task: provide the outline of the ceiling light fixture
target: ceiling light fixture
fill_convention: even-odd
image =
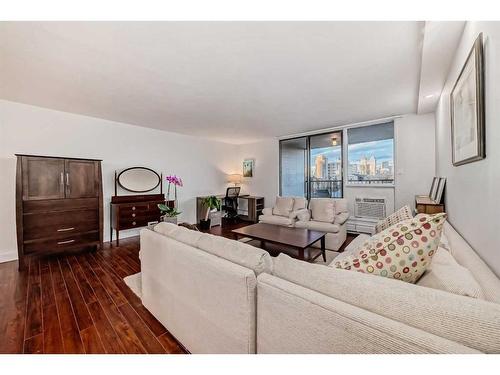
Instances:
[[[332,146],[337,146],[338,142],[337,138],[336,137],[332,137],[331,139],[332,143]]]

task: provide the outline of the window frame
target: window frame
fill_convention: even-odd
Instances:
[[[345,164],[344,167],[347,172],[349,166],[348,149],[349,145],[348,134],[348,130],[355,128],[367,127],[392,122],[393,126],[393,179],[392,183],[370,184],[366,184],[353,182],[349,182],[348,173],[346,173],[346,177],[344,181],[344,187],[369,188],[395,188],[396,186],[397,172],[396,174],[397,166],[397,157],[396,153],[397,135],[396,128],[394,120],[389,121],[385,121],[374,123],[358,125],[359,126],[348,126],[343,129],[343,138],[345,141],[344,154],[343,156]]]

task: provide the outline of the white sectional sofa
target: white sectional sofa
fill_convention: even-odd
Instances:
[[[309,205],[305,198],[301,197],[277,197],[274,208],[264,208],[263,215],[259,216],[259,222],[263,223],[308,229],[326,232],[325,240],[325,245],[326,249],[335,251],[339,250],[345,241],[347,236],[346,222],[349,217],[346,199],[328,198],[311,198]],[[315,244],[314,247],[319,247],[319,244]]]
[[[273,259],[263,250],[236,241],[197,232],[162,222],[153,231],[146,229],[141,231],[142,302],[191,353],[500,353],[500,280],[447,222],[444,229],[453,257],[471,272],[482,290],[483,299],[477,299],[387,278],[332,268],[327,265],[313,264],[289,258],[285,254]]]

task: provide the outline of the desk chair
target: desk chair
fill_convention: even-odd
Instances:
[[[226,213],[226,217],[233,219],[237,217],[238,199],[241,187],[228,187],[226,191],[226,195],[224,198],[224,200],[222,208]]]

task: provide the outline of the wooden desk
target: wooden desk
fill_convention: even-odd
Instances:
[[[415,196],[415,205],[417,213],[434,214],[438,213],[445,212],[445,208],[443,204],[438,203],[431,199],[427,196]]]
[[[241,220],[248,221],[256,223],[258,222],[258,218],[262,213],[264,206],[264,197],[259,196],[243,195],[238,196],[238,211],[241,211],[241,207],[246,206],[245,214],[238,214],[238,216]],[[200,220],[204,219],[203,215],[205,211],[202,202],[208,196],[199,196],[196,200],[197,211],[196,220],[199,225]],[[215,195],[220,201],[221,205],[221,210],[225,196],[226,195]],[[246,204],[242,204],[242,200],[246,201]]]

